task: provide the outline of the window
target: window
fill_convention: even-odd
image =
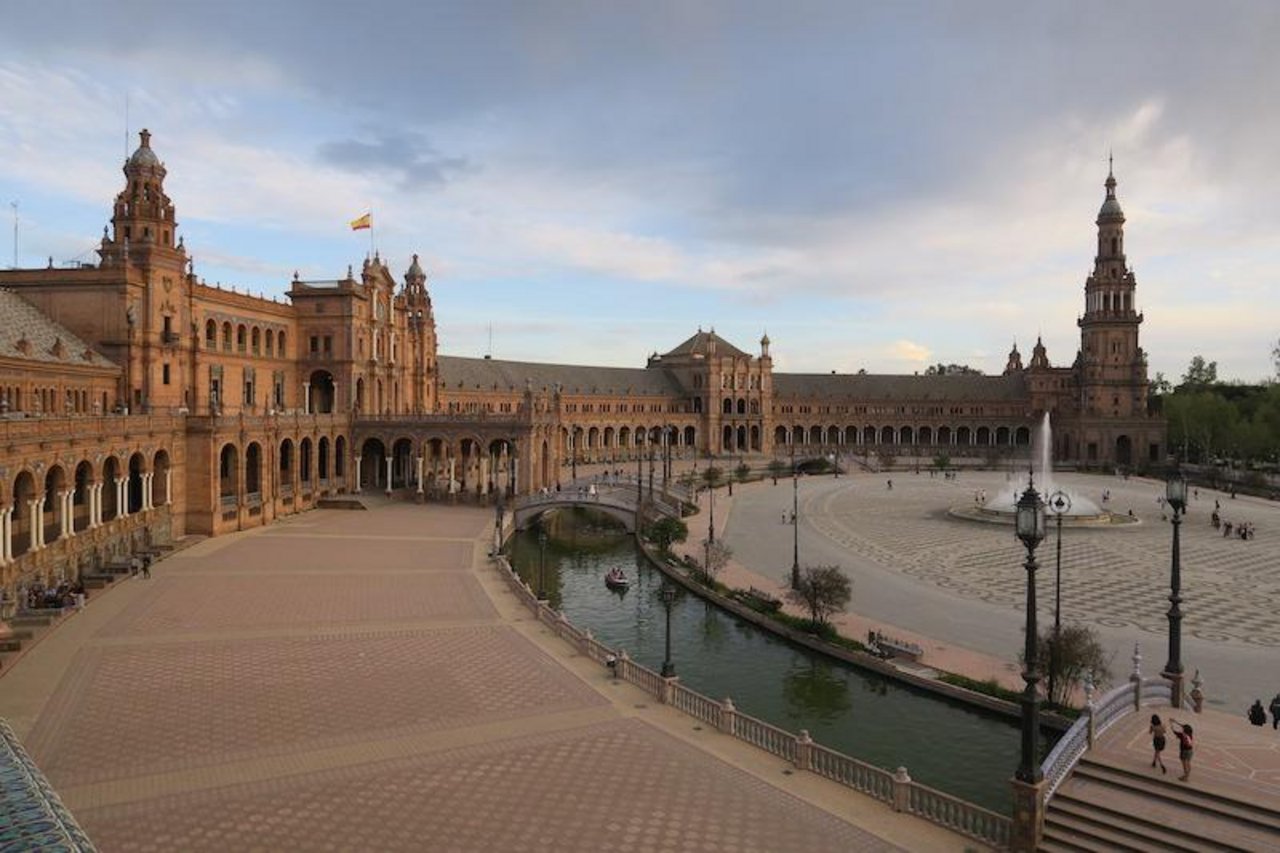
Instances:
[[[162,384],[166,385],[170,385],[170,364],[165,362],[162,366]]]
[[[206,324],[205,336],[206,340],[206,347],[212,349],[216,348],[217,342],[217,328],[216,324],[213,320],[209,320]]]
[[[243,378],[244,402],[245,406],[255,406],[254,372],[254,368],[244,368]]]
[[[327,335],[323,337],[323,350],[325,354],[332,354],[332,336]]]
[[[309,339],[309,349],[310,353],[314,354],[319,352],[319,336],[312,335]]]
[[[269,329],[265,333],[265,352],[267,356],[273,356],[273,341],[274,335]]]

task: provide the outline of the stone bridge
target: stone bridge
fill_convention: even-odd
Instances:
[[[553,510],[579,507],[592,509],[613,517],[624,525],[628,533],[635,533],[638,491],[635,485],[590,485],[576,486],[571,484],[570,488],[544,494],[537,493],[519,498],[515,504],[514,521],[517,530],[525,530],[532,521],[544,513]],[[643,510],[650,515],[658,514],[678,518],[682,515],[683,500],[676,492],[664,493],[659,489],[652,492],[642,491]]]

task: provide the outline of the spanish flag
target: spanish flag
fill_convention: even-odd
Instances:
[[[356,230],[371,229],[371,213],[367,213],[349,223],[352,230]]]

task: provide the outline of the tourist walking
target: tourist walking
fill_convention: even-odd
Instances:
[[[1184,724],[1171,720],[1170,722],[1173,729],[1173,734],[1179,743],[1179,756],[1183,769],[1183,775],[1178,779],[1185,782],[1189,781],[1192,760],[1194,752],[1194,745],[1193,728],[1188,724]]]
[[[1162,753],[1166,746],[1166,739],[1167,731],[1158,714],[1153,714],[1150,720],[1149,733],[1152,739],[1153,757],[1151,766],[1160,768],[1162,774],[1167,774],[1167,769],[1162,760]]]
[[[1273,726],[1273,730],[1280,728],[1280,693],[1277,693],[1270,702],[1269,708],[1272,718]]]
[[[1266,722],[1266,713],[1260,699],[1257,699],[1249,709],[1247,715],[1250,723],[1255,726],[1264,726]]]

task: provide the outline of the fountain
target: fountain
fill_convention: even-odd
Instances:
[[[1061,514],[1064,526],[1095,526],[1124,525],[1138,523],[1137,519],[1127,515],[1117,515],[1099,506],[1094,501],[1055,482],[1052,467],[1052,438],[1049,414],[1045,412],[1039,427],[1033,432],[1031,459],[1036,488],[1048,505],[1048,511],[1051,517]],[[954,507],[949,510],[950,515],[968,520],[1014,524],[1017,503],[1025,488],[1025,484],[1016,479],[991,501]]]

